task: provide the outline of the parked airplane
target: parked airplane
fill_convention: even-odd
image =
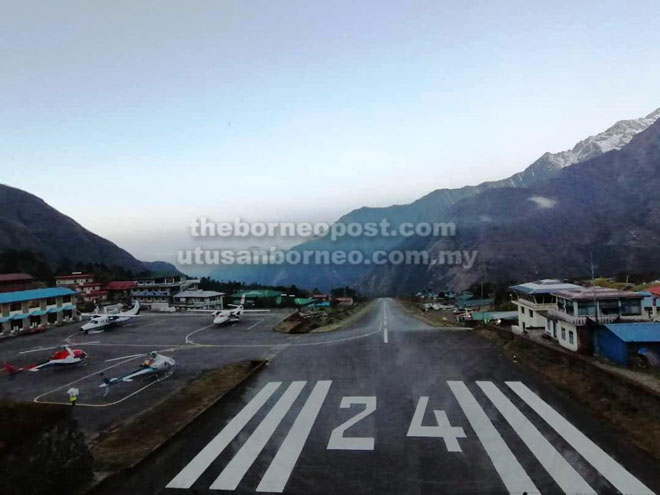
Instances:
[[[172,372],[176,365],[175,360],[167,356],[162,355],[155,351],[153,351],[148,354],[148,358],[141,364],[139,369],[127,375],[114,378],[107,378],[102,372],[100,375],[103,381],[100,387],[107,387],[122,382],[124,383],[131,382],[137,377]]]
[[[231,307],[234,309],[212,310],[192,310],[196,312],[200,312],[211,313],[213,318],[213,324],[217,325],[221,325],[227,322],[238,322],[244,311],[245,296],[242,296],[239,305],[228,304],[227,306]]]
[[[136,300],[133,307],[127,311],[114,314],[99,313],[83,314],[83,316],[90,316],[90,321],[81,327],[81,332],[87,333],[101,333],[107,328],[125,323],[138,315],[140,308],[139,301]]]
[[[62,349],[52,354],[49,359],[41,363],[24,367],[18,368],[6,362],[2,366],[9,375],[14,375],[22,371],[30,371],[35,372],[48,367],[61,367],[79,363],[86,359],[88,356],[85,352],[79,349],[72,349],[65,344]]]

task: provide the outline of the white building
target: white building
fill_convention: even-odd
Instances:
[[[545,330],[547,326],[547,320],[545,314],[548,310],[556,307],[556,298],[551,293],[562,290],[566,290],[581,289],[581,286],[552,279],[545,279],[509,287],[509,290],[514,293],[515,298],[512,302],[517,306],[518,314],[518,325],[513,327],[513,330],[521,332],[531,329],[541,329]]]
[[[547,310],[546,334],[557,341],[560,345],[568,349],[588,354],[593,353],[593,339],[594,323],[606,324],[615,322],[638,321],[646,319],[642,309],[642,300],[644,296],[637,293],[601,287],[582,287],[578,289],[564,290],[555,292],[556,306]]]
[[[167,310],[174,306],[174,295],[189,290],[198,290],[199,279],[188,279],[184,276],[160,276],[162,277],[149,278],[136,281],[135,287],[131,289],[131,298],[140,302],[141,306],[155,310]]]
[[[174,297],[174,305],[177,310],[180,311],[195,309],[218,310],[223,309],[223,301],[224,293],[214,291],[196,290],[189,290],[178,293]]]

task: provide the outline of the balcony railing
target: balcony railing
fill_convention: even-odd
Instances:
[[[621,316],[617,314],[593,316],[580,316],[570,315],[566,313],[560,311],[556,309],[548,309],[548,315],[562,320],[577,326],[581,326],[586,324],[586,320],[590,319],[595,322],[600,323],[611,323],[617,320]]]

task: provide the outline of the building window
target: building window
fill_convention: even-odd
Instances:
[[[591,302],[578,302],[578,316],[596,316],[596,310],[594,302],[590,301]]]
[[[530,309],[529,312],[529,316],[532,317],[534,316],[534,314],[533,310]]]
[[[69,294],[68,296],[64,296],[63,298],[63,302],[66,303],[72,302],[71,301],[71,297]]]
[[[15,302],[10,305],[10,311],[20,311],[21,309],[21,303],[19,302]]]
[[[562,340],[566,340],[566,329],[563,327],[561,327],[561,336]]]
[[[641,301],[637,300],[623,300],[621,307],[621,315],[641,315]]]
[[[573,331],[569,331],[569,342],[570,344],[574,344],[574,333]]]
[[[46,300],[46,304],[48,305],[52,305],[56,304],[56,302],[55,298],[49,298]]]
[[[29,308],[38,308],[40,305],[40,301],[36,299],[29,301]]]

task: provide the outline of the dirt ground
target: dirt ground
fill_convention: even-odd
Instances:
[[[480,328],[473,331],[480,336],[498,345],[506,356],[535,373],[573,399],[590,408],[595,415],[626,435],[638,446],[660,460],[660,397],[635,387],[600,369],[586,364],[577,364],[568,360],[561,359],[558,354],[542,346],[518,339],[512,340],[494,331]]]

